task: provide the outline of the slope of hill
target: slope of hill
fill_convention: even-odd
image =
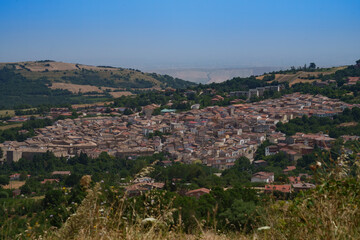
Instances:
[[[38,105],[48,103],[52,104],[71,103],[84,103],[102,100],[123,95],[129,95],[133,92],[144,90],[161,90],[169,87],[174,88],[184,88],[196,85],[190,82],[164,75],[153,73],[144,73],[138,70],[132,69],[117,68],[106,66],[91,66],[46,60],[44,61],[9,63],[0,63],[0,105],[6,107],[10,107],[22,104]]]
[[[288,82],[291,87],[294,84],[302,82],[303,83],[310,83],[318,80],[319,81],[321,80],[322,76],[334,74],[336,71],[341,70],[346,68],[346,65],[341,67],[325,68],[317,69],[313,71],[309,71],[297,70],[293,71],[293,72],[289,70],[287,71],[280,71],[273,73],[275,78],[268,82],[274,81],[280,82]],[[257,79],[262,80],[267,76],[271,76],[272,73],[268,74],[265,74],[257,77]]]

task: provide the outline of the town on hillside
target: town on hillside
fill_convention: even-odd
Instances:
[[[158,106],[154,104],[143,107],[142,112],[129,115],[120,115],[117,111],[124,111],[124,108],[110,109],[115,112],[110,116],[102,116],[106,108],[99,106],[77,109],[80,117],[57,120],[53,125],[42,128],[36,129],[36,136],[29,138],[22,142],[12,141],[6,141],[0,145],[4,154],[1,160],[8,163],[15,162],[22,158],[31,161],[34,156],[50,151],[57,157],[70,158],[83,153],[92,158],[97,158],[103,151],[112,156],[133,159],[142,156],[150,156],[157,153],[166,152],[170,160],[162,162],[166,166],[177,162],[187,164],[197,163],[221,170],[230,169],[240,157],[245,157],[255,166],[267,166],[266,160],[255,159],[258,148],[266,141],[264,156],[268,156],[280,153],[287,157],[287,164],[282,173],[286,174],[296,169],[296,163],[303,155],[311,153],[317,147],[328,151],[337,140],[322,132],[309,134],[299,132],[292,136],[287,136],[283,133],[278,131],[276,126],[279,122],[286,123],[290,120],[304,116],[331,117],[359,105],[346,103],[320,95],[315,96],[307,94],[293,93],[277,99],[269,99],[259,102],[235,104],[226,107],[214,106],[177,113],[168,109],[163,109],[160,115],[151,114]],[[300,180],[301,174],[290,179],[293,185],[267,185],[263,191],[278,190],[284,192],[289,192],[293,189],[307,189],[315,186]],[[274,172],[259,172],[252,175],[251,182],[259,182],[270,184],[274,183]],[[50,118],[71,115],[67,108],[52,108],[49,114]]]

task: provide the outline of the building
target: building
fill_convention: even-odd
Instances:
[[[54,171],[53,170],[52,175],[62,175],[67,176],[71,175],[71,172],[69,171]]]
[[[317,187],[313,184],[309,183],[296,183],[292,184],[292,186],[295,192],[304,191],[302,190],[307,190]]]
[[[265,147],[265,156],[268,156],[273,155],[277,153],[278,153],[279,149],[278,146],[274,145],[269,146]]]
[[[199,189],[191,190],[187,192],[186,191],[186,196],[194,197],[196,198],[200,198],[202,195],[209,194],[211,190],[210,190],[206,188],[201,188]]]
[[[176,109],[162,109],[161,112],[162,114],[169,113],[175,113],[176,111]]]
[[[266,185],[265,188],[264,192],[267,193],[271,193],[275,191],[278,191],[284,193],[290,193],[292,192],[292,188],[290,184],[285,184],[283,185]]]
[[[272,172],[260,172],[253,174],[253,175],[251,179],[251,182],[258,182],[269,183],[274,182],[274,173]]]

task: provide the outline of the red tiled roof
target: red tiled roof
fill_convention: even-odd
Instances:
[[[290,184],[287,184],[283,185],[266,185],[265,187],[265,191],[278,191],[286,193],[289,193],[291,190],[291,186]]]

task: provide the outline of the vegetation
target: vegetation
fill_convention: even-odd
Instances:
[[[360,191],[358,166],[355,177],[349,175],[350,171],[348,160],[343,154],[339,159],[330,161],[331,163],[326,164],[320,160],[316,166],[318,167],[316,177],[320,183],[316,189],[301,194],[292,201],[288,202],[279,201],[273,204],[267,211],[266,217],[268,225],[271,228],[260,236],[263,238],[280,239],[316,239],[320,238],[327,239],[358,239],[360,236],[360,230],[359,225],[360,213],[359,209],[360,205],[359,198]],[[358,158],[355,163],[359,166]]]
[[[308,157],[311,161],[299,160],[304,166],[319,166],[315,163],[321,161],[323,167],[318,167],[317,171],[320,177],[315,176],[314,180],[319,186],[316,190],[306,193],[287,196],[287,203],[274,199],[269,195],[259,194],[250,183],[251,174],[258,171],[275,171],[287,165],[286,158],[280,154],[265,157],[268,167],[256,167],[243,157],[239,158],[233,167],[223,172],[220,178],[216,174],[217,170],[198,164],[187,165],[176,163],[166,167],[161,163],[168,159],[163,153],[148,157],[140,157],[134,160],[112,157],[104,152],[95,160],[84,154],[68,159],[55,157],[51,152],[35,156],[31,161],[22,159],[18,162],[0,166],[0,176],[4,176],[3,184],[7,183],[5,177],[15,172],[20,172],[27,183],[20,188],[24,197],[9,198],[13,193],[9,190],[0,190],[2,213],[0,220],[1,238],[10,239],[20,235],[33,238],[42,234],[52,226],[59,228],[59,231],[47,233],[46,237],[52,239],[56,237],[71,238],[95,239],[101,234],[109,234],[109,237],[134,236],[157,233],[159,238],[166,238],[171,234],[178,236],[202,236],[216,232],[229,236],[249,238],[253,235],[260,235],[262,239],[297,236],[304,239],[312,234],[336,234],[327,221],[340,212],[341,216],[336,223],[353,236],[358,236],[357,223],[359,204],[356,178],[358,169],[358,161],[356,154],[359,145],[356,141],[353,155],[346,157],[341,166],[346,172],[337,171],[344,178],[334,179],[334,167],[338,166],[331,156],[320,150],[316,150],[313,155]],[[135,176],[139,176],[139,172],[146,172],[157,181],[166,183],[163,190],[153,190],[139,196],[131,197],[125,196],[122,184],[128,182]],[[59,182],[55,183],[39,184],[42,179],[54,177],[49,174],[56,170],[68,170],[74,173],[69,176],[58,176]],[[211,192],[198,198],[190,197],[183,194],[189,190],[203,187],[210,188]],[[93,189],[88,190],[81,184],[83,175],[92,175]],[[319,208],[318,203],[327,206],[341,206],[327,213]],[[255,230],[266,225],[272,228],[264,234]],[[322,223],[331,233],[317,232]],[[310,224],[309,231],[302,232],[302,223]],[[345,229],[345,221],[355,221]],[[274,179],[279,183],[283,183],[284,179]],[[291,221],[282,221],[286,217]],[[310,214],[300,215],[306,212]]]
[[[143,73],[137,70],[124,69],[118,68],[102,68],[96,69],[96,67],[90,68],[82,67],[76,64],[77,70],[72,70],[58,71],[60,70],[45,71],[52,63],[56,65],[55,61],[45,61],[37,61],[36,64],[43,64],[44,71],[31,71],[33,62],[25,63],[24,65],[18,64],[2,64],[0,67],[0,100],[2,108],[7,108],[22,104],[28,104],[32,106],[37,106],[43,104],[48,104],[57,105],[65,103],[77,104],[78,103],[91,103],[95,101],[100,101],[112,97],[105,90],[103,94],[74,94],[67,90],[53,89],[49,89],[53,82],[60,82],[103,87],[111,87],[131,90],[140,89],[152,89],[153,87],[164,88],[170,87],[177,88],[184,88],[196,85],[190,82],[168,76],[163,76],[155,73],[151,74]]]
[[[356,107],[351,109],[345,109],[342,114],[336,115],[332,119],[328,117],[317,117],[313,116],[309,118],[306,115],[301,118],[296,118],[289,121],[288,123],[284,124],[280,122],[277,125],[277,129],[282,132],[287,134],[289,136],[293,135],[297,132],[310,133],[317,133],[319,132],[328,133],[330,137],[337,138],[343,135],[360,135],[360,127],[359,123],[360,119],[360,108]],[[344,126],[340,124],[344,123],[348,123],[353,121],[354,125],[350,126]]]
[[[165,153],[131,159],[114,157],[104,153],[94,160],[83,153],[68,159],[55,157],[51,152],[37,155],[31,160],[21,159],[17,162],[0,165],[0,238],[5,239],[23,238],[68,239],[112,239],[132,238],[140,239],[199,238],[208,236],[212,238],[291,239],[343,239],[360,237],[359,164],[359,141],[343,143],[339,138],[328,152],[315,146],[313,153],[304,156],[297,161],[297,169],[287,175],[282,174],[282,170],[290,164],[286,156],[281,153],[265,157],[265,147],[271,144],[265,141],[256,151],[256,159],[264,159],[268,166],[255,166],[245,157],[238,158],[233,167],[222,172],[200,164],[183,164],[170,162]],[[219,84],[158,92],[150,91],[133,96],[116,99],[113,106],[126,107],[126,114],[131,114],[144,106],[155,103],[161,105],[155,112],[156,115],[171,101],[173,108],[181,111],[190,109],[192,104],[198,103],[203,107],[216,104],[222,106],[229,105],[234,98],[228,96],[229,91],[244,90],[260,86],[264,86],[265,82],[251,77],[243,79],[235,79]],[[355,107],[331,118],[305,117],[292,120],[285,124],[279,123],[277,128],[289,136],[297,132],[314,133],[322,131],[336,138],[344,134],[359,135],[360,108]],[[275,172],[275,183],[279,184],[288,183],[288,176],[295,176],[299,173],[313,173],[312,182],[317,184],[317,188],[310,191],[285,195],[260,193],[255,189],[261,185],[250,182],[252,174],[261,171]],[[358,85],[352,86],[312,88],[305,84],[295,84],[293,88],[288,87],[281,93],[268,93],[263,98],[276,97],[296,91],[327,95],[333,97],[344,97],[351,90],[355,97],[347,101],[356,101]],[[0,131],[0,141],[11,140],[23,140],[33,135],[33,129],[51,124],[51,119],[32,119],[19,128]],[[164,183],[164,188],[160,190],[153,189],[138,196],[126,196],[124,187],[129,185],[136,176],[142,176],[145,171],[145,176]],[[20,194],[13,197],[14,191],[2,188],[9,183],[9,176],[15,172],[21,174],[20,179],[26,182],[20,188]],[[354,66],[334,75],[338,84],[350,75],[358,75],[357,70]],[[40,183],[45,179],[56,179],[50,173],[56,170],[71,170],[71,176],[56,176],[57,182]],[[206,188],[211,189],[210,193],[197,197],[189,197],[185,193],[196,188]],[[210,99],[219,94],[225,99],[215,102]],[[164,137],[162,133],[156,132],[147,137]],[[23,77],[11,71],[5,74],[15,74],[19,80]],[[310,64],[309,71],[316,68],[316,64]],[[96,83],[96,74],[93,74],[92,82]],[[28,113],[24,111],[17,111],[19,115]],[[165,75],[163,82],[169,81]],[[265,81],[271,81],[272,75]],[[255,102],[261,99],[250,99]]]

